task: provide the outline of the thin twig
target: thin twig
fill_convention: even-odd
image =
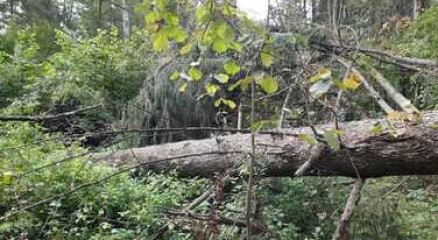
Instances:
[[[73,111],[58,114],[54,115],[38,115],[34,116],[20,115],[0,115],[0,121],[22,121],[37,122],[55,119],[59,119],[68,117],[74,115],[97,108],[103,106],[101,105],[93,105],[95,106],[90,106],[80,109]]]

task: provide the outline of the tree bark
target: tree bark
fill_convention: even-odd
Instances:
[[[423,115],[423,123],[392,122],[392,126],[378,135],[373,133],[373,127],[379,123],[385,124],[387,119],[357,121],[340,124],[341,136],[344,147],[338,151],[334,151],[325,146],[319,157],[313,161],[303,176],[341,176],[367,178],[373,178],[387,176],[418,175],[429,175],[438,174],[438,112],[431,112]],[[234,166],[251,152],[251,134],[234,134],[218,139],[195,140],[124,150],[100,157],[96,160],[104,161],[116,167],[123,167],[141,164],[147,167],[147,171],[162,172],[175,171],[181,177],[208,177],[221,173]],[[293,177],[295,172],[308,160],[314,148],[304,141],[300,140],[299,134],[312,134],[312,130],[308,127],[293,129],[283,129],[280,134],[260,134],[256,135],[257,155],[256,162],[264,168],[259,174],[266,177]],[[156,161],[168,157],[192,154],[196,155],[179,160],[169,161]],[[317,128],[326,131],[334,128],[331,123]]]
[[[423,10],[424,6],[424,1],[422,0],[413,0],[413,17],[412,15],[413,20],[419,19],[418,18],[419,16]]]
[[[123,37],[124,39],[128,39],[130,36],[130,21],[129,10],[128,12],[129,7],[126,1],[128,0],[122,0],[122,19]]]

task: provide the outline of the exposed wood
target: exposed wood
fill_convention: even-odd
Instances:
[[[378,135],[372,133],[373,127],[380,122],[386,123],[387,119],[356,121],[345,123],[339,125],[345,147],[336,152],[324,147],[320,157],[314,160],[310,169],[305,172],[304,176],[340,176],[357,177],[358,172],[362,178],[409,175],[425,175],[438,174],[438,130],[436,126],[438,122],[438,111],[424,114],[422,123],[407,126],[405,122],[392,122],[394,129],[386,131]],[[101,156],[97,159],[118,167],[130,166],[153,161],[147,165],[147,170],[158,172],[167,172],[175,170],[180,177],[209,177],[225,171],[236,164],[237,160],[251,152],[251,134],[232,134],[219,139],[193,140],[119,151],[109,155]],[[311,148],[308,143],[299,139],[296,134],[312,134],[312,130],[308,127],[293,129],[285,129],[281,131],[290,135],[281,135],[259,134],[256,139],[258,163],[263,165],[264,169],[260,174],[267,177],[277,177],[286,176],[293,177],[295,172],[308,160],[311,153]],[[166,161],[152,162],[156,160],[171,157],[185,155],[189,156],[179,161]],[[203,155],[198,153],[215,151],[220,150],[229,154],[217,154]],[[333,128],[332,123],[318,127],[322,130],[329,130]],[[397,135],[393,135],[393,130],[397,130]],[[190,156],[193,152],[200,155]]]
[[[349,69],[355,74],[359,77],[359,79],[365,88],[368,92],[384,111],[388,114],[394,111],[391,106],[388,105],[388,104],[374,88],[363,76],[360,72],[351,66],[352,65],[347,62],[347,60],[341,57],[336,57],[337,61],[345,67],[345,68]]]
[[[438,60],[434,59],[425,59],[415,58],[404,56],[394,53],[390,51],[371,48],[361,47],[356,47],[342,46],[337,43],[326,41],[327,42],[314,41],[310,41],[311,44],[335,51],[339,53],[344,50],[353,51],[358,51],[364,54],[370,54],[382,56],[389,58],[401,63],[415,65],[425,67],[434,68],[438,68]]]
[[[392,86],[388,80],[379,72],[377,70],[370,66],[366,66],[367,69],[370,74],[374,77],[377,82],[386,92],[391,99],[405,112],[409,114],[418,114],[419,110],[411,103],[411,101],[406,98]]]
[[[335,240],[348,240],[349,231],[349,223],[350,223],[353,216],[356,204],[359,201],[360,197],[360,193],[363,185],[363,181],[360,179],[356,179],[355,184],[354,182],[353,188],[348,199],[343,213],[339,222],[339,224],[335,233],[332,239]]]

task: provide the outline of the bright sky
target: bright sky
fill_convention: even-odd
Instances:
[[[266,18],[268,9],[268,0],[237,0],[237,6],[242,10],[248,13],[249,17],[255,20],[261,20]]]

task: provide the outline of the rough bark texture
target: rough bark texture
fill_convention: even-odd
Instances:
[[[386,120],[365,120],[339,124],[342,134],[341,138],[346,147],[336,152],[326,147],[318,159],[313,161],[305,176],[340,176],[357,177],[357,173],[362,178],[408,175],[427,175],[438,174],[438,129],[435,125],[438,121],[438,112],[432,112],[423,115],[423,123],[392,122],[398,133],[396,137],[388,131],[378,135],[372,133],[373,126],[379,122],[386,122]],[[119,151],[99,158],[118,167],[149,162],[174,156],[204,153],[211,153],[204,156],[189,157],[182,160],[147,164],[147,170],[158,172],[166,172],[174,170],[182,177],[208,177],[232,167],[251,152],[251,134],[235,134],[216,139],[194,140]],[[313,134],[309,127],[293,129],[282,129],[283,135],[261,134],[257,135],[256,140],[258,157],[257,162],[263,170],[259,173],[268,177],[291,176],[307,161],[311,153],[309,144],[299,139],[297,135],[301,133]],[[328,130],[334,128],[331,124],[321,126],[317,129]],[[210,154],[213,152],[227,152],[227,154]]]

